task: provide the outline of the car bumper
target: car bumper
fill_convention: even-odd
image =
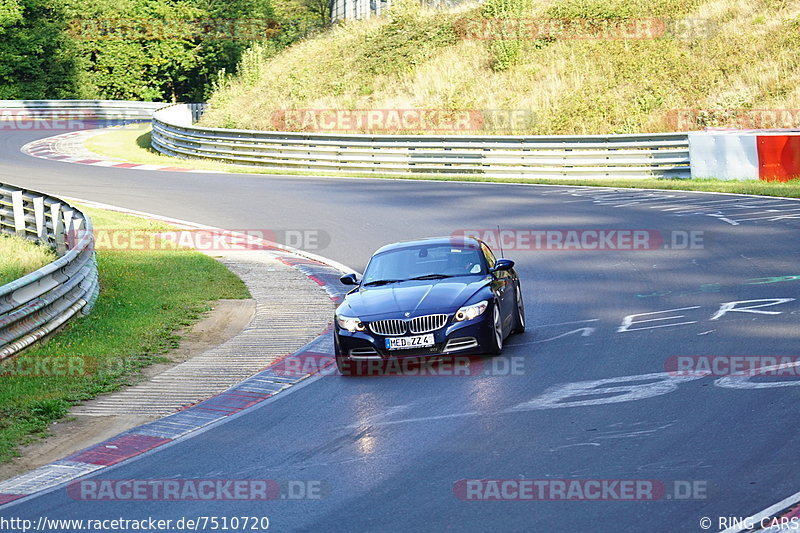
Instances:
[[[379,335],[367,330],[359,332],[350,332],[335,325],[334,334],[337,351],[342,359],[355,361],[364,360],[380,360],[414,358],[419,359],[444,355],[477,354],[489,351],[493,332],[490,313],[486,312],[473,320],[453,323],[449,320],[446,326],[433,332],[435,345],[423,348],[395,349],[390,350],[386,348],[386,339],[391,337]]]

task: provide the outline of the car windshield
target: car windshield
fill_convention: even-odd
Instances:
[[[390,250],[377,255],[372,258],[368,266],[363,279],[363,284],[382,284],[417,279],[441,279],[449,277],[469,275],[485,275],[487,271],[479,249],[475,247],[460,245],[442,244],[437,245],[419,246]]]

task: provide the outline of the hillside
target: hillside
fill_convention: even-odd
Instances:
[[[695,129],[704,126],[797,126],[799,112],[768,114],[762,110],[800,108],[800,1],[682,0],[489,0],[483,4],[446,12],[421,12],[416,2],[401,2],[382,20],[357,21],[339,25],[317,37],[302,41],[275,55],[258,46],[245,54],[237,76],[224,79],[215,89],[203,125],[232,128],[321,131],[315,121],[326,110],[396,110],[423,109],[468,114],[469,129],[449,132],[440,115],[433,130],[388,125],[389,132],[560,134],[625,133]],[[514,121],[496,110],[513,110]],[[512,24],[524,18],[520,32]],[[333,131],[341,131],[342,120],[337,121]],[[685,109],[711,110],[686,114]],[[304,110],[299,114],[282,110]]]

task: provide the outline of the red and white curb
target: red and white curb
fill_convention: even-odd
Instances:
[[[316,375],[335,372],[331,324],[313,340],[293,353],[278,359],[263,370],[221,393],[167,416],[124,432],[110,439],[82,450],[67,457],[0,483],[0,507],[14,504],[43,491],[54,488],[101,469],[115,465],[171,442],[242,412]],[[324,289],[334,302],[340,302],[346,289],[337,282],[342,273],[353,271],[343,265],[309,253],[293,249],[274,243],[217,228],[76,199],[71,199],[85,205],[104,208],[164,221],[180,227],[214,230],[238,239],[245,238],[269,249],[283,263],[299,270]]]
[[[739,524],[726,529],[720,533],[783,533],[798,530],[800,522],[800,492],[799,492],[783,500],[754,515],[739,520]]]
[[[22,147],[21,151],[26,154],[37,158],[69,163],[106,167],[140,170],[199,173],[221,173],[221,171],[207,170],[202,170],[170,165],[166,166],[149,164],[139,164],[117,159],[108,159],[85,148],[84,141],[91,137],[108,132],[110,128],[84,131],[74,131],[30,142]]]
[[[264,370],[226,391],[176,413],[125,432],[113,438],[87,448],[60,460],[0,483],[0,507],[58,486],[100,469],[120,463],[194,432],[254,406],[288,389],[292,386],[318,373],[334,369],[332,342],[327,328],[313,341],[294,353],[277,361]]]

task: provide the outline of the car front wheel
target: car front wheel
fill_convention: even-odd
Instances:
[[[339,345],[335,337],[334,342],[334,349],[336,365],[338,370],[340,374],[344,376],[348,376],[352,375],[353,371],[353,362],[348,359],[342,355]]]
[[[502,322],[498,303],[494,301],[493,308],[493,314],[490,335],[491,338],[488,353],[494,355],[500,354],[503,347],[503,335]]]
[[[521,289],[522,288],[518,285],[516,293],[515,328],[513,333],[524,333],[525,329],[525,312],[523,299]]]

